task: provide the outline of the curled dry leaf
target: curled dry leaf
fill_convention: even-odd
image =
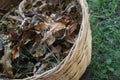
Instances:
[[[24,18],[25,18],[24,12],[25,6],[26,3],[27,5],[27,0],[23,0],[19,5],[19,13],[23,19]]]
[[[41,42],[42,43],[46,41],[50,36],[56,32],[58,32],[58,31],[66,28],[65,24],[59,22],[57,23],[53,23],[51,24],[52,28],[50,30],[45,33],[44,37]]]
[[[25,19],[24,10],[25,12],[25,8],[28,4],[32,3],[32,0],[23,0],[19,5],[18,11],[19,9],[19,13],[23,19],[24,17]]]

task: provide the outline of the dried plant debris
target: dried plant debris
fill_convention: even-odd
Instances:
[[[0,72],[1,73],[0,78],[23,78],[37,74],[40,74],[54,67],[62,61],[68,54],[72,46],[75,42],[77,38],[79,31],[81,23],[81,11],[80,7],[76,1],[74,0],[23,0],[18,7],[13,9],[3,16],[0,22],[0,69],[1,67]]]

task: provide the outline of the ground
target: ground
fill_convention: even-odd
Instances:
[[[92,59],[91,63],[83,77],[79,80],[120,80],[120,0],[88,0],[90,15],[90,22],[92,30],[92,48]]]

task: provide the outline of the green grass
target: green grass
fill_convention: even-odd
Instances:
[[[93,46],[92,55],[92,59],[91,63],[83,77],[82,80],[120,80],[120,0],[88,0],[89,8],[91,16],[90,17],[90,22],[92,30],[92,35],[93,41],[92,39]]]

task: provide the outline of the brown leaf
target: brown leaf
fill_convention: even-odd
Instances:
[[[36,49],[34,50],[36,51],[34,56],[37,57],[41,57],[45,54],[46,50],[45,45],[37,44],[39,45],[32,47]],[[36,47],[37,48],[35,48],[35,47]]]
[[[45,42],[49,45],[49,46],[53,44],[55,41],[56,40],[54,36],[52,35],[50,35],[48,39],[47,38]]]
[[[22,33],[22,37],[20,41],[19,42],[19,46],[26,45],[24,44],[28,41],[31,41],[33,39],[38,39],[36,37],[37,33],[33,30],[27,30],[29,31],[25,31]]]
[[[58,22],[60,22],[66,25],[70,22],[71,22],[72,18],[71,17],[66,15],[61,15],[63,16],[59,16],[56,20]]]
[[[34,38],[34,37],[37,33],[33,30],[27,30],[29,31],[24,31],[22,37],[22,39],[30,39]]]
[[[48,28],[45,24],[41,22],[41,23],[35,26],[34,29],[37,30],[43,30]]]
[[[76,36],[75,31],[77,28],[77,23],[74,22],[69,26],[67,28],[65,40],[70,43],[73,44],[74,44],[74,43],[76,39],[75,40]]]
[[[72,34],[77,28],[77,23],[73,22],[67,29],[67,31],[66,35],[68,36]]]
[[[61,30],[57,32],[56,31],[53,35],[55,38],[59,40],[59,39],[63,39],[66,35],[66,30],[64,29],[62,30]]]
[[[12,52],[12,58],[15,59],[18,57],[19,57],[19,49],[20,51],[19,46],[15,45],[14,47],[13,45]]]
[[[52,49],[55,54],[56,55],[59,62],[60,62],[60,53],[62,49],[63,48],[59,45],[55,46],[57,47],[52,46]]]
[[[60,30],[65,29],[66,25],[65,27],[65,24],[58,22],[59,23],[55,23],[50,26],[54,26],[50,29],[50,32],[54,33]]]
[[[65,37],[65,40],[70,43],[73,44],[75,43],[75,37],[73,36],[69,36]]]
[[[8,38],[10,41],[19,40],[19,34],[18,34],[16,29],[12,28],[9,28],[8,31],[9,38]]]
[[[42,57],[43,56],[43,52],[41,50],[38,50],[37,52],[36,50],[35,57]]]
[[[50,39],[50,36],[56,32],[58,32],[60,30],[65,29],[66,25],[65,27],[65,24],[58,22],[59,23],[55,23],[51,24],[52,28],[48,31],[45,33],[44,37],[41,42],[41,43],[45,42],[49,37]]]

